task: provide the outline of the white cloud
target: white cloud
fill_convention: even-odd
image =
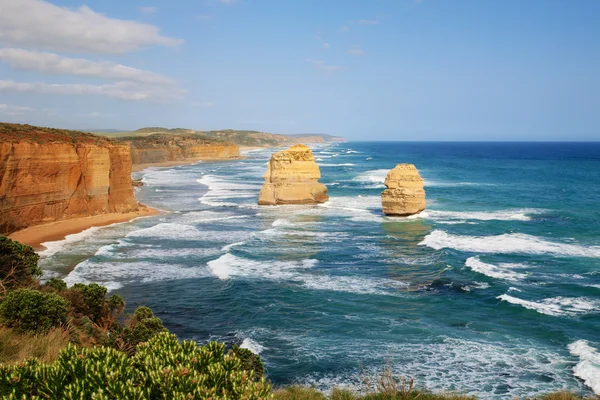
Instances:
[[[339,30],[339,32],[347,32],[351,29],[346,25],[342,26]]]
[[[105,114],[97,111],[93,111],[91,112],[83,113],[79,113],[75,114],[76,117],[85,118],[93,118],[91,119],[100,118],[106,118],[113,115]]]
[[[380,21],[378,20],[371,20],[361,19],[363,20],[358,20],[357,23],[363,25],[376,25],[380,23]]]
[[[353,48],[346,51],[346,54],[356,56],[361,56],[365,54],[364,50],[363,50],[359,48]]]
[[[8,104],[0,104],[0,114],[4,115],[13,116],[33,112],[35,111],[35,109],[28,107],[14,105]]]
[[[174,85],[175,81],[168,77],[148,71],[138,69],[111,62],[96,62],[84,59],[72,58],[65,57],[52,53],[34,51],[12,48],[0,48],[0,60],[7,62],[13,69],[31,70],[46,73],[68,75],[75,75],[117,80],[125,80],[147,84],[162,85]]]
[[[321,71],[332,72],[333,72],[345,69],[345,67],[336,65],[331,65],[327,64],[323,61],[319,60],[306,59],[306,63],[307,62],[311,63],[314,67],[316,69]]]
[[[321,42],[322,46],[324,49],[328,49],[330,45],[329,43],[324,40],[320,37],[319,36],[315,36],[315,39]]]
[[[146,85],[130,82],[119,82],[112,84],[97,85],[85,84],[51,84],[43,82],[35,82],[31,83],[0,80],[0,92],[40,93],[45,94],[78,95],[94,95],[105,96],[122,100],[139,101],[150,101],[161,102],[181,99],[185,91],[177,88]]]
[[[167,46],[177,46],[184,40],[161,36],[159,28],[152,25],[126,20],[111,18],[96,12],[85,6],[75,9],[63,8],[42,0],[0,0],[0,42],[9,45],[25,45],[62,51],[118,54],[138,50],[146,46],[156,45]]]
[[[145,15],[157,13],[156,12],[158,11],[158,8],[153,6],[145,6],[141,7],[138,7],[138,10],[143,14],[147,14]]]

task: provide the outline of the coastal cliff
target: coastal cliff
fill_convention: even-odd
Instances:
[[[131,181],[131,159],[128,145],[80,132],[5,123],[0,123],[0,234],[8,234],[27,227],[47,222],[108,213],[123,213],[136,210],[138,206],[134,196]]]
[[[230,142],[204,138],[194,134],[182,135],[152,134],[152,135],[140,137],[125,137],[116,139],[121,143],[125,144],[131,148],[131,160],[135,170],[148,166],[169,163],[180,163],[193,162],[203,160],[212,160],[235,159],[240,157],[239,147],[235,144]]]
[[[264,176],[265,182],[262,187],[259,196],[258,205],[291,204],[309,204],[322,203],[328,200],[327,187],[319,182],[320,170],[314,159],[311,149],[304,145],[300,144],[273,154],[268,164],[268,169]]]
[[[387,189],[382,192],[382,204],[383,212],[387,215],[405,216],[416,214],[424,210],[426,206],[425,194],[423,181],[416,167],[411,164],[399,164],[388,173],[384,183]]]

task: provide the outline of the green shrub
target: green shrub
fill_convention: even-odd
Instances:
[[[115,295],[112,295],[108,298],[107,303],[109,309],[111,313],[117,313],[117,314],[122,312],[125,306],[125,302],[123,298],[117,294],[113,294]]]
[[[251,351],[247,349],[243,348],[236,344],[230,349],[229,353],[234,355],[241,360],[244,369],[253,371],[256,379],[260,379],[264,374],[264,365],[262,361],[259,356],[255,354]]]
[[[42,286],[52,288],[58,292],[60,292],[67,289],[67,285],[65,281],[61,279],[54,277],[50,279]]]
[[[14,328],[20,332],[41,333],[47,332],[50,328],[58,326],[66,322],[70,302],[58,295],[53,293],[43,293],[37,290],[25,289],[18,289],[8,293],[0,305],[0,318],[6,326]]]
[[[167,330],[161,320],[155,316],[150,308],[145,306],[139,306],[135,311],[133,315],[129,316],[125,321],[123,325],[114,325],[104,344],[111,347],[124,351],[131,355],[135,353],[138,345],[149,340],[156,335]]]
[[[0,281],[3,291],[9,290],[15,288],[32,286],[37,284],[37,278],[42,275],[42,271],[38,266],[39,256],[34,252],[33,248],[12,240],[4,236],[0,236]]]
[[[73,302],[74,312],[82,314],[89,317],[91,319],[96,322],[106,315],[105,302],[105,297],[108,289],[95,283],[87,284],[78,283],[69,288],[74,292],[80,292],[81,294],[80,301]]]
[[[211,399],[241,399],[254,400],[271,398],[270,386],[263,378],[255,383],[252,371],[243,370],[241,361],[232,354],[225,354],[223,345],[214,342],[202,347],[191,341],[178,342],[174,334],[161,333],[140,346],[136,356],[128,357],[125,353],[107,347],[81,348],[71,345],[61,352],[56,362],[47,365],[32,360],[16,365],[0,365],[0,397],[11,399],[33,398],[37,396],[50,399]]]

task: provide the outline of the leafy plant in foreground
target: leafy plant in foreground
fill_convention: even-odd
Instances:
[[[164,332],[155,336],[146,343],[140,344],[137,353],[131,357],[120,351],[106,347],[82,348],[71,345],[61,352],[57,361],[50,364],[42,364],[32,359],[17,365],[0,365],[0,397],[11,399],[31,398],[36,399],[79,399],[83,398],[114,399],[241,399],[255,400],[272,398],[271,387],[263,378],[258,381],[254,381],[254,372],[243,368],[241,360],[231,353],[226,354],[224,345],[213,342],[201,347],[192,341],[179,342],[174,335]]]
[[[65,299],[58,295],[53,293],[44,293],[37,290],[25,289],[18,289],[8,293],[0,304],[0,318],[7,327],[15,328],[17,331],[31,333],[45,333],[50,329],[65,323],[67,319],[67,315],[69,307],[69,302]]]

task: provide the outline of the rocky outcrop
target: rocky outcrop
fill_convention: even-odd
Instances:
[[[109,140],[78,132],[11,124],[0,124],[0,234],[7,234],[37,224],[70,218],[108,213],[119,213],[132,211],[138,208],[131,184],[131,161],[129,147]]]
[[[258,205],[293,204],[313,204],[326,202],[328,199],[326,186],[318,182],[320,175],[320,170],[314,159],[311,149],[304,145],[300,144],[273,154],[268,164],[268,169],[264,176],[266,182],[262,186],[259,196]]]
[[[121,142],[130,146],[132,162],[134,166],[141,165],[147,166],[155,164],[161,164],[171,162],[191,162],[205,160],[212,160],[235,159],[240,157],[239,148],[236,144],[229,142],[213,140],[209,140],[191,135],[179,135],[153,134],[153,135],[141,137],[127,137],[117,139]]]
[[[410,164],[399,164],[388,173],[384,183],[387,189],[382,192],[382,202],[383,212],[387,215],[407,216],[415,214],[424,210],[426,206],[425,194],[423,181],[418,171],[414,165]]]

